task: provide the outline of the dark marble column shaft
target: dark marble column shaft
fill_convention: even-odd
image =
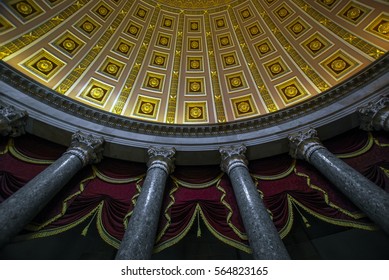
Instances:
[[[244,155],[246,148],[242,144],[241,146],[233,146],[220,148],[220,152],[222,156],[222,162],[221,166],[222,170],[228,174],[233,187],[238,206],[248,238],[250,246],[253,252],[254,259],[288,259],[290,258],[286,249],[272,220],[268,211],[265,206],[251,177],[247,167],[247,161]]]
[[[73,135],[71,145],[67,151],[57,160],[2,203],[0,205],[0,248],[6,244],[32,220],[61,189],[82,167],[90,163],[97,163],[101,158],[103,140],[100,138],[96,138],[90,135],[85,135],[78,132]]]
[[[0,136],[7,136],[16,137],[21,135],[25,133],[24,127],[26,123],[27,115],[26,111],[21,111],[15,108],[4,103],[0,102]]]
[[[380,98],[374,102],[370,102],[369,104],[364,107],[359,108],[358,111],[360,118],[360,128],[367,131],[380,130],[389,131],[389,97],[385,96]]]
[[[116,259],[127,260],[143,260],[150,259],[152,254],[155,242],[165,187],[166,180],[168,176],[174,170],[174,158],[175,150],[172,148],[150,148],[148,152],[150,159],[148,163],[148,171],[140,193],[119,248]]]
[[[312,128],[289,137],[290,143],[290,154],[295,158],[305,159],[315,167],[361,210],[373,221],[382,228],[385,232],[389,234],[389,194],[338,158],[324,147],[320,142],[317,136],[317,132]]]

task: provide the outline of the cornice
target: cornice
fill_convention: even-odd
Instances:
[[[163,136],[192,137],[199,137],[220,136],[250,132],[279,124],[286,121],[309,114],[352,93],[360,87],[374,80],[385,73],[389,72],[389,54],[387,54],[353,77],[333,88],[292,107],[251,119],[220,124],[206,125],[176,125],[141,121],[120,116],[91,107],[75,101],[37,83],[11,67],[2,61],[0,61],[0,79],[11,86],[36,99],[53,107],[87,120],[106,126],[122,130],[139,133]]]
[[[322,140],[336,135],[359,125],[357,109],[380,96],[389,94],[389,55],[387,54],[341,84],[306,101],[289,108],[251,119],[222,124],[204,125],[173,125],[140,121],[109,113],[77,102],[52,90],[41,85],[15,70],[4,62],[0,60],[0,99],[20,109],[27,110],[29,117],[26,131],[56,142],[67,145],[70,141],[70,135],[76,131],[82,129],[90,133],[104,137],[110,148],[105,150],[104,154],[113,157],[145,162],[147,158],[147,150],[150,145],[167,147],[174,146],[177,151],[176,160],[177,164],[220,163],[220,156],[218,151],[221,146],[243,143],[248,149],[246,156],[251,159],[267,156],[288,151],[287,136],[292,133],[311,126],[317,130]],[[53,133],[46,131],[49,126],[57,132]],[[62,136],[58,136],[58,132],[63,132]]]

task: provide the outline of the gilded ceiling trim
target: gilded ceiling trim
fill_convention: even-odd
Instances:
[[[155,7],[150,24],[145,36],[143,39],[142,47],[139,50],[135,63],[130,72],[123,88],[113,107],[112,112],[116,114],[121,114],[127,101],[130,96],[134,83],[138,75],[145,58],[146,52],[148,48],[151,38],[151,36],[154,31],[155,26],[158,16],[160,12],[160,7]],[[133,4],[134,0],[127,2],[125,7],[127,12],[128,12]]]
[[[112,128],[135,133],[157,136],[184,137],[207,137],[235,135],[239,133],[246,133],[274,126],[280,123],[315,112],[324,107],[335,102],[339,99],[354,93],[361,87],[370,83],[383,75],[387,75],[389,68],[389,54],[387,54],[380,59],[370,64],[356,75],[342,83],[319,95],[308,99],[294,106],[269,114],[232,123],[218,124],[190,125],[176,125],[156,123],[135,120],[101,111],[72,100],[64,96],[59,95],[52,90],[42,86],[33,81],[2,61],[0,61],[0,79],[11,86],[27,95],[32,97],[71,115]]]
[[[379,58],[385,54],[385,51],[375,46],[344,29],[340,26],[333,22],[311,6],[307,2],[303,0],[292,0],[298,7],[309,15],[313,19],[332,32],[346,42],[362,51],[362,52],[375,59]]]
[[[205,0],[156,0],[157,3],[161,3],[172,7],[178,7],[184,9],[204,9],[222,6],[229,4],[235,0],[211,0],[213,1]]]
[[[59,93],[64,94],[72,87],[77,80],[81,77],[83,73],[95,59],[103,48],[112,37],[116,30],[116,29],[121,23],[126,13],[124,12],[120,12],[113,22],[109,27],[99,39],[97,43],[89,52],[81,62],[72,71],[67,77],[62,80],[55,90]],[[123,11],[128,11],[132,7],[133,1],[129,1],[124,8]]]
[[[274,112],[278,110],[278,108],[268,91],[263,80],[262,79],[256,63],[251,55],[250,51],[246,45],[243,35],[240,29],[236,18],[233,9],[229,8],[228,11],[236,34],[242,51],[243,51],[244,55],[252,73],[256,84],[258,88],[260,96],[261,96],[269,112]]]
[[[90,1],[88,0],[79,0],[71,6],[64,10],[54,17],[50,19],[33,30],[6,44],[0,47],[0,59],[3,59],[12,54],[22,49],[32,43],[36,40],[42,37],[65,20],[70,17],[79,10],[86,4]]]
[[[204,12],[205,23],[206,27],[206,37],[208,53],[209,62],[211,73],[211,78],[213,90],[213,98],[216,110],[217,123],[223,123],[227,121],[224,108],[223,101],[223,96],[221,93],[219,78],[216,63],[215,54],[213,46],[212,33],[210,25],[210,16],[208,12]]]
[[[285,50],[305,74],[314,84],[320,91],[325,91],[330,87],[312,68],[298,53],[292,46],[292,45],[280,31],[262,6],[258,2],[254,1],[254,4],[257,8],[261,15],[263,19],[269,27],[269,28],[280,43],[284,48]]]
[[[185,13],[181,12],[178,19],[178,34],[175,46],[173,70],[173,74],[169,94],[168,105],[167,109],[166,120],[167,123],[176,123],[176,110],[177,104],[178,88],[180,73],[180,68],[182,57],[181,57],[183,41],[182,43],[183,38],[184,14]]]

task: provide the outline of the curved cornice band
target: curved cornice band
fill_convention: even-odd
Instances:
[[[247,147],[247,159],[253,159],[270,156],[288,151],[288,143],[287,136],[304,128],[313,127],[319,132],[320,138],[324,140],[355,127],[359,125],[357,109],[376,99],[380,96],[389,94],[389,54],[387,54],[351,78],[329,90],[292,107],[251,119],[222,124],[204,125],[173,125],[140,121],[112,114],[77,102],[41,85],[20,73],[0,60],[0,99],[9,104],[28,112],[29,117],[25,131],[67,146],[70,142],[71,134],[80,129],[87,132],[102,136],[106,141],[104,156],[143,162],[147,162],[147,149],[151,146],[173,147],[177,150],[176,159],[176,164],[220,164],[219,148],[226,145],[243,144]]]

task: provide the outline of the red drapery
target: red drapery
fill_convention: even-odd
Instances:
[[[25,237],[32,238],[48,236],[65,231],[83,222],[87,223],[82,233],[86,235],[90,224],[95,223],[102,238],[114,247],[118,247],[140,191],[146,171],[144,164],[105,158],[100,164],[84,168],[67,184],[23,232]],[[193,225],[197,225],[199,236],[201,232],[199,219],[203,220],[208,229],[220,240],[239,249],[249,252],[247,240],[231,184],[227,176],[221,172],[219,166],[178,166],[167,182],[155,250],[160,251],[180,241]],[[282,238],[287,235],[292,226],[294,215],[301,215],[308,226],[309,222],[304,215],[305,211],[327,222],[339,225],[373,230],[374,225],[345,197],[325,178],[312,166],[305,162],[293,159],[286,154],[252,161],[249,165],[250,173]],[[0,202],[19,189],[61,155],[66,148],[30,135],[26,135],[15,139],[1,139],[0,144]],[[368,133],[355,129],[323,143],[327,148],[358,171],[384,189],[389,190],[389,140],[384,133]]]

